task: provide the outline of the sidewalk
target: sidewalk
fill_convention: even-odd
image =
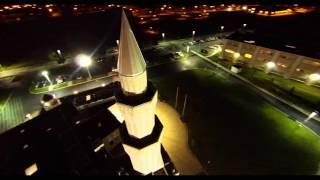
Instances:
[[[188,129],[186,125],[182,121],[179,114],[169,105],[163,102],[159,101],[156,108],[156,114],[159,118],[164,127],[164,131],[162,140],[162,144],[169,155],[170,158],[178,171],[182,175],[196,175],[204,171],[203,167],[195,155],[190,149],[188,142]]]

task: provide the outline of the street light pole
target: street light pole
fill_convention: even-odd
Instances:
[[[194,37],[196,32],[194,29],[192,32],[192,41],[194,41]]]
[[[49,72],[45,70],[41,72],[41,75],[45,77],[50,84],[51,86],[52,84],[52,82],[49,77]]]
[[[318,115],[319,115],[319,112],[316,110],[311,113],[309,115],[304,121],[304,123],[308,122],[308,121]]]
[[[184,100],[183,108],[182,113],[182,117],[184,117],[186,105],[187,103],[187,99],[188,95],[186,93]]]
[[[179,89],[179,86],[177,86],[176,93],[175,106],[176,110],[178,105]]]
[[[164,42],[165,37],[165,33],[162,33],[162,39]]]
[[[92,78],[91,71],[90,73],[89,66],[86,67],[90,81]]]

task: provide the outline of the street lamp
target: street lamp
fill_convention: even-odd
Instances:
[[[309,80],[313,82],[315,81],[319,81],[320,79],[320,74],[314,73],[309,75]]]
[[[267,73],[270,72],[274,67],[275,69],[276,64],[274,62],[270,61],[271,62],[267,62],[266,65],[266,71]]]
[[[196,31],[194,29],[192,32],[192,40],[194,40],[194,38]]]
[[[271,61],[267,63],[266,64],[267,68],[270,69],[274,68],[275,67],[275,63]]]
[[[244,29],[247,25],[248,24],[243,24]]]
[[[118,47],[119,45],[119,40],[116,40],[116,43]]]
[[[61,50],[58,49],[57,52],[60,57],[61,55]]]
[[[225,26],[220,26],[220,30],[223,31],[224,27]]]
[[[165,34],[165,33],[162,33],[162,39],[164,42]]]
[[[51,86],[52,84],[52,82],[49,77],[49,72],[45,70],[41,72],[41,75],[45,77],[48,81],[50,84]]]
[[[92,79],[91,72],[90,74],[89,66],[91,66],[92,62],[92,60],[90,56],[83,54],[81,54],[77,56],[76,59],[77,64],[81,67],[85,67],[86,68],[88,73],[89,79]]]
[[[310,114],[304,121],[305,122],[307,122],[311,119],[320,114],[319,113],[318,111],[314,111],[311,113]]]

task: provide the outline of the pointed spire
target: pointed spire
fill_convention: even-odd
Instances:
[[[131,28],[125,13],[123,9],[122,12],[121,29],[120,38],[119,51],[118,62],[118,66],[119,74],[125,76],[134,76],[138,75],[142,73],[146,70],[146,64],[143,56],[136,40],[133,32]]]

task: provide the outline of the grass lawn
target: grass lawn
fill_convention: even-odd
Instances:
[[[302,107],[312,110],[320,101],[320,88],[318,88],[304,84],[303,83],[288,79],[285,79],[276,75],[270,74],[268,75],[261,71],[252,69],[244,69],[244,71],[240,74],[254,83],[279,95]]]
[[[183,103],[184,95],[188,93],[188,100],[184,119],[189,129],[190,141],[190,145],[192,149],[207,170],[209,174],[312,174],[317,172],[320,159],[320,139],[315,135],[304,127],[300,127],[296,122],[290,119],[284,114],[263,101],[260,97],[239,84],[235,84],[224,77],[218,75],[211,71],[203,70],[193,70],[180,73],[174,75],[152,79],[157,88],[159,89],[160,97],[173,105],[175,101],[175,97],[176,87],[179,86],[180,92],[178,111],[181,111]]]
[[[9,90],[3,89],[5,90],[0,90],[0,111],[1,111],[4,104],[7,100],[8,96],[9,97],[11,90]]]

